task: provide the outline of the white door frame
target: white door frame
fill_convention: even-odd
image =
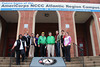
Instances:
[[[16,41],[18,38],[20,29],[20,25],[21,15],[20,11],[16,11],[18,12],[18,25],[17,23],[18,27],[17,25],[17,30]]]
[[[99,47],[100,50],[100,32],[98,20],[96,15],[93,11],[92,16],[93,16],[96,29],[97,38]]]
[[[94,40],[92,27],[93,27],[93,19],[90,24],[90,32],[91,42],[93,54],[93,56],[96,56],[95,45]]]
[[[2,23],[0,19],[0,40],[1,42],[2,30]]]
[[[77,12],[73,12],[73,22],[74,32],[75,40],[75,44],[77,44],[77,39],[76,30],[75,19],[75,13]],[[76,57],[78,57],[78,47],[77,46],[75,47],[76,51]]]

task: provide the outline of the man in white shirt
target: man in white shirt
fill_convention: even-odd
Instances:
[[[13,48],[12,46],[12,51],[15,47],[16,55],[16,64],[19,65],[20,65],[20,55],[22,55],[22,62],[24,62],[26,49],[26,40],[25,42],[22,38],[22,35],[20,33],[19,38],[19,39],[15,41]]]

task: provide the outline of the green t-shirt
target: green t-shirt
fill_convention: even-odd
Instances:
[[[47,39],[47,44],[55,44],[55,40],[54,36],[48,36]]]
[[[38,45],[42,44],[46,44],[46,37],[44,36],[40,36],[38,40]]]

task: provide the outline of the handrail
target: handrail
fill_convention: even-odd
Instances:
[[[74,43],[72,44],[76,46],[83,51],[83,49]]]
[[[75,50],[75,46],[77,46],[82,52],[82,61],[81,59],[83,66],[84,67],[85,67],[84,62],[84,58],[83,49],[76,44],[74,42],[73,45],[75,45],[74,48],[74,58],[76,55]]]
[[[9,67],[11,67],[12,63],[12,50],[11,48],[10,55],[10,62]]]

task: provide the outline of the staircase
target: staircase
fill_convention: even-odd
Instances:
[[[100,56],[84,56],[84,67],[100,67]],[[73,58],[72,57],[71,62],[65,62],[67,67],[83,67],[83,64],[82,57],[75,57],[77,58]]]
[[[29,67],[30,63],[32,59],[33,58],[29,58],[25,59],[25,62],[21,62],[21,65],[16,65],[16,61],[15,63],[16,59],[15,58],[5,57],[0,57],[0,67],[10,67],[10,59],[12,59],[11,63],[12,61],[11,67]],[[100,56],[85,56],[84,59],[84,67],[100,67]],[[73,57],[75,58],[71,58],[71,62],[65,62],[67,67],[83,67],[83,63],[82,65],[83,62],[81,61],[82,59],[82,57]]]

